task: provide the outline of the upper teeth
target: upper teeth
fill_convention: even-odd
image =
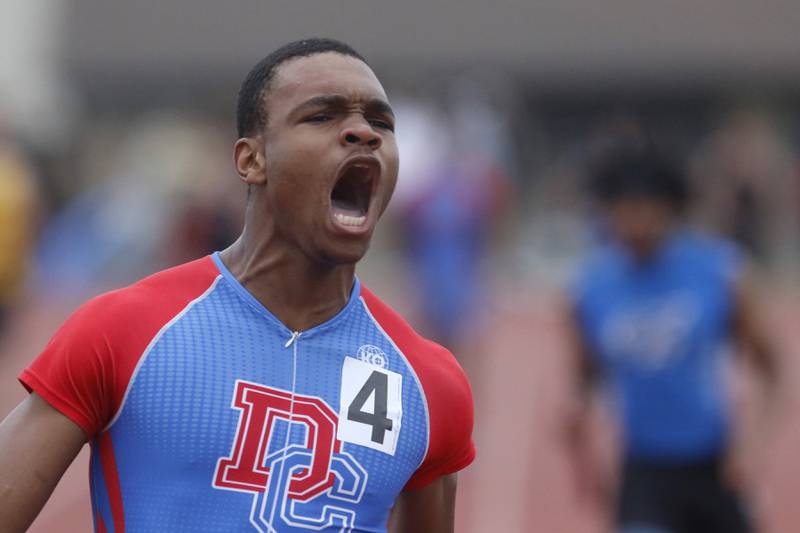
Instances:
[[[339,223],[346,226],[359,226],[363,224],[366,220],[366,215],[357,216],[353,216],[347,215],[340,213],[335,213],[334,216]]]

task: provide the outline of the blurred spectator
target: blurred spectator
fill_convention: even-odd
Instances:
[[[722,118],[720,126],[700,147],[695,157],[694,172],[704,201],[700,203],[700,217],[711,227],[737,241],[756,258],[780,271],[795,270],[800,262],[800,196],[798,192],[797,157],[775,122],[767,113],[753,111],[737,111]]]
[[[465,352],[462,346],[466,335],[477,324],[486,277],[482,267],[487,254],[487,241],[493,224],[507,203],[508,176],[500,165],[497,150],[509,148],[498,121],[487,105],[479,99],[462,95],[452,101],[453,110],[448,116],[429,104],[406,102],[396,106],[399,118],[399,144],[403,157],[394,208],[401,218],[404,242],[414,284],[417,284],[421,314],[420,326],[432,338],[459,353]],[[487,142],[475,142],[482,134]]]
[[[730,445],[730,404],[723,373],[731,341],[746,350],[771,385],[775,378],[774,357],[767,335],[758,320],[752,286],[741,256],[730,243],[701,234],[685,225],[684,217],[691,195],[683,170],[642,144],[613,148],[591,172],[591,191],[600,204],[604,218],[604,241],[588,256],[569,296],[569,321],[574,332],[574,350],[579,355],[584,398],[591,386],[600,380],[606,384],[622,428],[623,462],[617,505],[617,523],[623,532],[655,531],[669,533],[732,533],[750,531],[747,516],[724,474],[724,461]],[[576,460],[583,462],[583,412],[576,415],[571,432]],[[601,490],[609,490],[609,481],[593,480],[591,468],[576,473]]]
[[[229,174],[225,144],[213,126],[203,121],[167,114],[158,114],[142,120],[120,144],[111,150],[104,146],[100,157],[113,174],[96,180],[69,203],[63,211],[53,217],[43,234],[38,250],[39,270],[38,287],[53,291],[86,292],[129,281],[153,269],[162,268],[214,251],[221,242],[230,242],[240,227],[237,205],[244,202],[244,189]]]
[[[9,310],[13,307],[25,279],[33,233],[36,201],[35,197],[36,189],[35,180],[32,169],[25,157],[12,140],[8,132],[4,132],[0,125],[0,333],[2,333]]]

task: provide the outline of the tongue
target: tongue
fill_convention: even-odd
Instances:
[[[335,215],[337,213],[349,216],[356,217],[360,217],[366,214],[363,209],[362,209],[353,203],[338,199],[332,199],[332,207]]]

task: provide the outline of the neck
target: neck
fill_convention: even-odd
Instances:
[[[668,244],[674,233],[674,229],[671,229],[651,242],[635,245],[629,245],[628,248],[637,263],[642,264],[647,264],[658,258]]]
[[[238,281],[260,302],[285,325],[293,331],[303,331],[320,324],[336,315],[348,302],[355,279],[355,264],[338,265],[320,264],[315,262],[295,246],[289,245],[277,238],[275,231],[261,231],[246,225],[242,234],[236,242],[220,253],[222,261]]]

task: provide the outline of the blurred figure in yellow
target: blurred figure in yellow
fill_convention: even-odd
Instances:
[[[755,297],[745,261],[739,250],[727,241],[699,233],[686,225],[685,216],[691,194],[683,169],[648,146],[631,145],[612,150],[591,173],[590,188],[602,211],[601,242],[589,255],[569,294],[569,317],[580,362],[582,395],[603,381],[621,427],[622,455],[621,487],[617,498],[617,523],[622,533],[745,533],[751,529],[738,497],[725,478],[725,461],[730,450],[732,414],[723,371],[730,358],[730,345],[745,349],[771,385],[776,373],[773,351],[756,310]],[[581,451],[581,412],[574,436],[574,450]],[[577,475],[592,476],[586,470]]]
[[[35,198],[35,187],[33,171],[24,157],[14,144],[8,134],[4,132],[0,125],[0,334],[4,328],[8,317],[9,309],[13,306],[20,292],[24,279],[33,237]]]

